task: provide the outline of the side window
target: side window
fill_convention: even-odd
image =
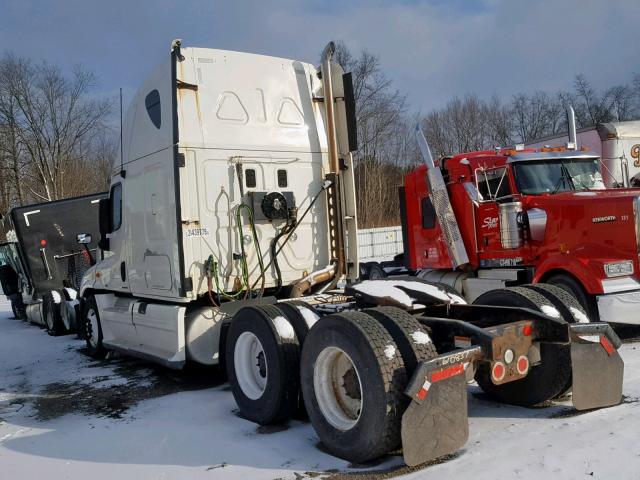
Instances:
[[[254,169],[247,169],[245,172],[245,183],[247,188],[255,188],[257,184],[256,181],[256,173]]]
[[[422,229],[433,229],[436,224],[436,214],[431,200],[429,196],[425,196],[427,197],[422,198],[421,204],[422,218]]]
[[[116,231],[120,228],[122,221],[122,186],[120,182],[112,186],[110,194],[111,208],[111,219],[112,231]]]
[[[161,125],[161,107],[160,96],[158,90],[153,90],[149,92],[145,98],[145,103],[146,109],[150,119],[156,128],[160,129]]]
[[[495,168],[497,169],[481,170],[476,171],[476,178],[478,187],[478,191],[484,201],[490,201],[510,196],[512,193],[510,189],[506,168]]]

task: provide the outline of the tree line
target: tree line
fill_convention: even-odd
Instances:
[[[105,190],[111,161],[117,153],[117,133],[110,124],[114,100],[95,96],[96,77],[81,66],[77,66],[69,73],[65,73],[57,66],[44,61],[38,63],[7,53],[0,59],[0,212],[5,213],[14,206],[56,200]]]
[[[354,157],[359,228],[381,227],[400,224],[398,186],[402,185],[404,174],[422,161],[414,137],[415,124],[420,123],[435,158],[465,152],[512,145],[567,131],[565,107],[571,104],[575,110],[578,129],[604,122],[633,120],[640,118],[640,74],[636,74],[630,81],[601,90],[595,89],[584,75],[577,75],[571,90],[563,90],[551,93],[540,91],[516,94],[510,98],[502,98],[496,95],[485,100],[474,94],[452,98],[443,107],[421,114],[411,110],[406,96],[393,86],[392,80],[383,72],[379,56],[364,50],[355,55],[342,43],[338,43],[335,58],[346,71],[351,71],[353,76],[359,144],[359,148]]]

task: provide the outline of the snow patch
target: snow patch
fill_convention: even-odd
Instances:
[[[452,304],[465,304],[467,303],[461,296],[447,291],[435,285],[414,281],[400,280],[396,281],[388,280],[369,280],[353,286],[355,290],[370,296],[384,298],[389,298],[399,304],[408,308],[412,306],[414,300],[409,293],[400,288],[422,293],[442,302]]]
[[[396,352],[396,348],[392,345],[388,344],[384,349],[384,353],[387,359],[392,360],[395,356]]]
[[[312,310],[308,308],[298,305],[297,308],[300,313],[305,321],[309,329],[315,324],[320,317]]]
[[[589,323],[589,320],[585,313],[574,307],[569,307],[571,312],[576,320],[580,323]]]
[[[412,299],[408,294],[394,287],[394,282],[384,281],[366,281],[353,286],[355,290],[364,294],[380,298],[389,298],[398,304],[410,308],[412,305]]]
[[[419,331],[415,331],[410,335],[412,338],[415,344],[419,344],[420,345],[424,344],[428,344],[432,341],[431,340],[430,336],[425,332]]]
[[[281,338],[290,340],[295,338],[295,333],[293,328],[287,319],[283,316],[278,316],[272,319],[277,331]]]
[[[51,293],[54,303],[58,304],[61,302],[62,298],[58,291],[53,290],[49,293]]]
[[[542,305],[540,308],[543,313],[553,318],[560,318],[560,313],[555,307],[548,305]]]

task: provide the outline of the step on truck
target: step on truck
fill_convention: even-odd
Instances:
[[[83,196],[12,208],[7,217],[13,232],[15,242],[8,242],[2,247],[3,255],[15,257],[14,263],[19,270],[22,284],[22,293],[27,319],[32,323],[45,327],[50,335],[57,335],[78,331],[79,306],[78,291],[85,270],[91,266],[100,255],[97,244],[99,234],[98,223],[98,201],[106,196],[106,192]]]
[[[601,173],[605,169],[600,156],[577,143],[573,111],[569,106],[570,141],[563,147],[526,148],[522,146],[458,154],[437,160],[431,167],[421,166],[406,175],[400,195],[403,210],[402,221],[405,265],[426,280],[448,284],[471,303],[491,289],[533,284],[532,288],[544,283],[564,290],[578,300],[580,309],[572,311],[574,321],[603,321],[616,323],[639,324],[640,290],[640,190],[632,188],[606,188]],[[437,207],[430,188],[423,180],[428,168],[440,172],[445,181],[441,194],[451,204],[446,223],[438,222]]]
[[[569,308],[559,296],[551,300],[531,289],[497,291],[480,305],[470,305],[446,287],[414,278],[358,282],[357,230],[352,153],[356,148],[355,112],[350,74],[333,61],[334,43],[325,47],[320,67],[287,59],[202,48],[187,48],[174,40],[171,51],[134,96],[123,126],[123,158],[113,165],[109,198],[100,201],[100,243],[105,258],[85,272],[80,292],[88,353],[103,358],[109,350],[149,359],[175,369],[191,362],[225,367],[241,417],[264,425],[307,414],[326,450],[354,462],[365,462],[402,447],[407,464],[417,465],[460,448],[468,436],[466,379],[475,378],[496,400],[534,406],[573,390],[573,404],[580,409],[615,405],[621,400],[623,362],[617,352],[619,340],[607,324],[572,325],[565,316],[547,313]]]

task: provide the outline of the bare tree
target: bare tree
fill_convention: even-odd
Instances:
[[[94,76],[79,66],[74,68],[70,77],[66,77],[59,68],[45,62],[37,65],[7,53],[0,62],[0,81],[4,86],[0,94],[0,114],[8,134],[4,136],[9,139],[2,150],[11,150],[7,156],[14,161],[14,174],[21,179],[15,182],[17,188],[26,188],[31,197],[44,201],[59,199],[78,192],[78,173],[91,171],[95,168],[87,154],[93,137],[105,129],[112,102],[91,97],[90,93],[95,81]],[[24,194],[18,195],[20,204],[24,199]]]

